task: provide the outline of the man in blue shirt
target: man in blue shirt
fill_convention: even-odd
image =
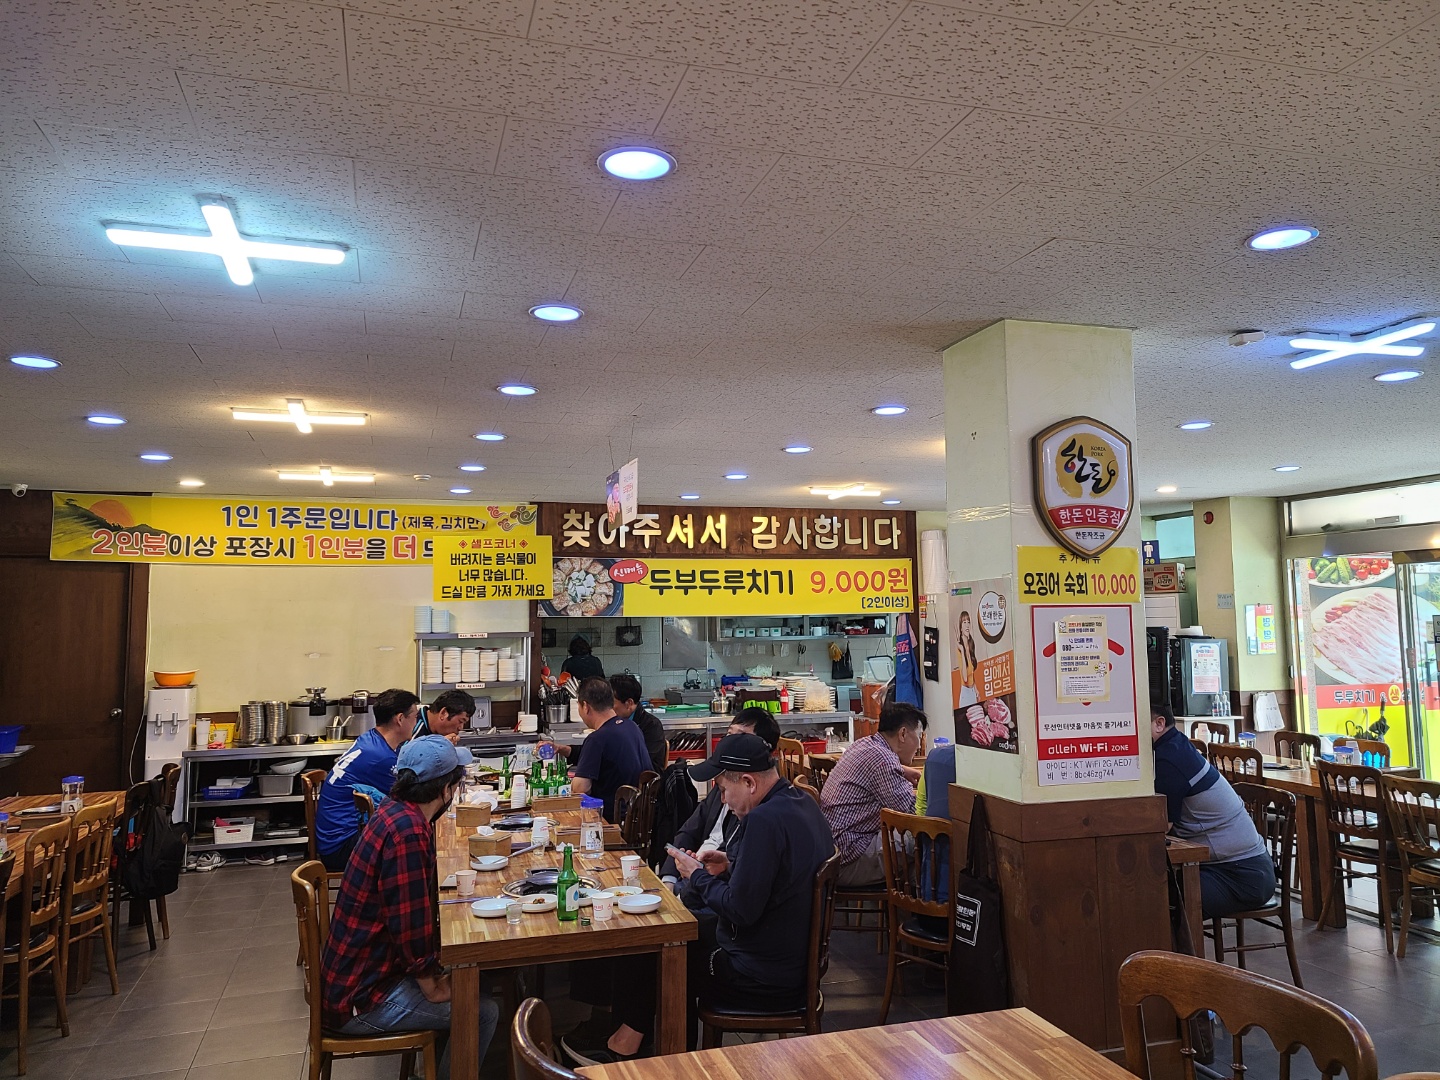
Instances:
[[[373,706],[376,724],[357,738],[353,746],[338,758],[322,785],[317,805],[315,826],[317,850],[328,871],[343,872],[359,835],[360,823],[352,795],[357,785],[386,794],[393,785],[399,748],[406,741],[415,725],[419,712],[419,698],[408,690],[388,689],[378,695]]]
[[[604,678],[586,678],[579,689],[580,718],[589,732],[579,748],[573,770],[572,792],[602,799],[604,819],[614,822],[614,795],[621,786],[636,784],[641,773],[650,769],[650,759],[643,734],[635,722],[616,716],[614,695],[610,684]],[[567,747],[556,747],[562,755],[574,757],[575,753]]]

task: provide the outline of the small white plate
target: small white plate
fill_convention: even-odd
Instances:
[[[544,913],[555,910],[557,906],[557,897],[547,895],[533,895],[525,898],[521,901],[522,911],[528,914]]]
[[[501,855],[489,855],[471,858],[471,867],[479,871],[492,872],[504,869],[509,864],[509,857]]]
[[[610,887],[606,890],[618,899],[622,897],[642,895],[644,890],[640,886],[623,885]]]
[[[618,897],[616,902],[621,911],[631,914],[646,914],[656,911],[661,904],[663,897],[653,894],[642,894]]]
[[[499,918],[505,916],[507,907],[512,901],[506,897],[480,899],[471,904],[472,914],[482,918]]]

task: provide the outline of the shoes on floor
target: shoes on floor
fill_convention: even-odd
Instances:
[[[259,865],[264,866],[273,865],[276,861],[274,854],[253,854],[245,856],[245,862],[250,865]]]
[[[607,1044],[616,1027],[615,1022],[607,1016],[603,1018],[596,1018],[581,1024],[560,1039],[561,1047],[578,1066],[602,1065],[638,1059],[654,1055],[652,1042],[643,1043],[635,1055],[621,1055],[610,1049]]]
[[[195,872],[198,868],[198,856],[187,854],[184,861],[183,868],[185,872]]]
[[[226,864],[224,857],[214,852],[206,852],[197,857],[195,870],[199,872],[210,872]]]

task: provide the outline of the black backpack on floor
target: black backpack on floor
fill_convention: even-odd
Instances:
[[[149,900],[175,893],[184,863],[187,831],[186,826],[171,821],[171,808],[162,805],[164,782],[157,778],[136,786],[127,793],[125,812],[115,846],[121,879],[126,895],[132,899]]]

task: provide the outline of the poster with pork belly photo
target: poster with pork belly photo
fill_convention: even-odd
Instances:
[[[1394,562],[1386,555],[1367,556],[1336,556],[1297,561],[1306,603],[1302,611],[1306,665],[1311,682],[1312,703],[1319,733],[1386,740],[1391,745],[1394,764],[1405,754],[1404,660]],[[1427,621],[1440,610],[1425,599],[1416,599],[1417,613]]]
[[[952,639],[955,643],[951,674],[956,743],[993,751],[1018,753],[1013,633],[1010,577],[1006,577],[951,584]]]

